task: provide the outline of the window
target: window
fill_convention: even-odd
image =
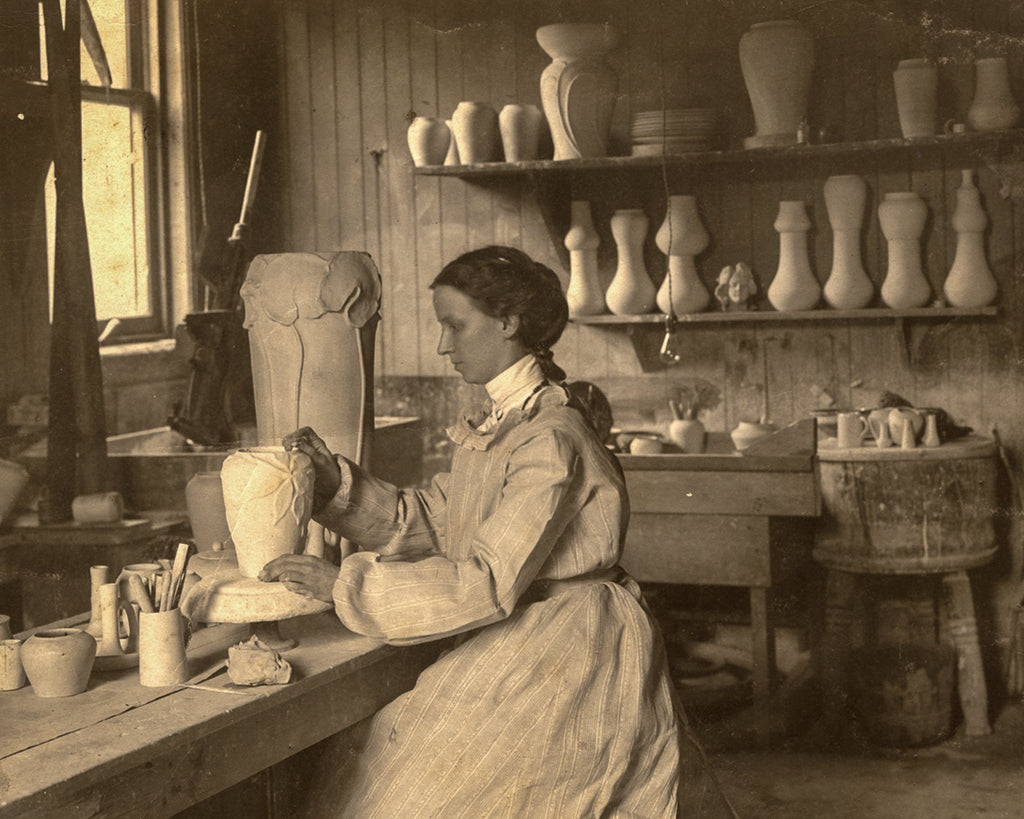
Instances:
[[[81,48],[83,192],[97,318],[102,326],[112,319],[119,319],[115,341],[130,335],[166,335],[168,290],[167,269],[159,239],[161,234],[159,129],[156,90],[158,86],[157,33],[151,22],[158,17],[155,0],[90,0],[89,4],[110,71],[111,85],[106,88],[83,41]],[[56,197],[51,171],[46,187],[50,260],[51,300],[53,268],[53,217]],[[47,77],[45,38],[41,46],[43,80]],[[40,37],[46,37],[40,15]]]

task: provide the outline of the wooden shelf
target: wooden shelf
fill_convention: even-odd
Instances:
[[[691,324],[764,323],[822,321],[833,322],[837,321],[927,319],[993,316],[998,315],[998,307],[976,308],[930,307],[898,310],[887,308],[868,308],[853,310],[839,310],[826,308],[802,311],[762,311],[706,312],[676,316],[679,325]],[[604,314],[571,318],[572,322],[583,325],[598,325],[611,326],[656,324],[663,325],[667,315],[660,313],[638,315],[622,315]]]

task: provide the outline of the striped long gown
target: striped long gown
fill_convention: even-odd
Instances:
[[[621,470],[559,387],[546,387],[487,434],[465,420],[448,431],[456,446],[451,472],[438,476],[427,491],[401,490],[372,477],[342,459],[342,487],[316,518],[363,548],[343,561],[333,592],[337,614],[351,630],[396,644],[422,642],[457,633],[456,647],[421,674],[414,688],[377,713],[354,773],[319,783],[310,815],[389,819],[412,817],[514,817],[518,819],[570,819],[574,817],[621,817],[732,816],[674,702],[662,641],[633,581],[580,583],[534,602],[537,579],[568,579],[616,565],[629,516]]]

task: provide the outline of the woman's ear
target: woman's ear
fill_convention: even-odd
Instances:
[[[504,338],[509,339],[515,337],[519,330],[520,324],[520,315],[510,315],[502,318],[502,331]]]

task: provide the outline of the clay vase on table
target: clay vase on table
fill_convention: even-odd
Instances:
[[[506,104],[499,113],[499,128],[505,162],[529,161],[538,159],[541,130],[543,124],[544,116],[536,105],[522,104]]]
[[[1020,109],[1011,92],[1007,61],[1005,57],[989,57],[975,60],[975,92],[967,114],[967,121],[974,131],[991,131],[1012,128],[1020,119]]]
[[[704,425],[698,418],[684,417],[671,420],[668,429],[668,438],[685,453],[704,453],[706,446],[706,430]]]
[[[664,313],[677,315],[700,312],[706,308],[710,301],[710,294],[699,277],[695,263],[695,256],[706,248],[710,238],[699,216],[695,197],[690,195],[670,195],[664,220],[656,233],[655,241],[660,250],[668,256],[668,270],[656,296],[657,307]]]
[[[936,126],[938,71],[937,66],[928,58],[914,58],[900,61],[893,75],[898,117],[903,137],[908,138],[931,136],[935,134]]]
[[[995,299],[997,292],[997,283],[985,257],[984,242],[984,232],[989,220],[981,204],[979,192],[974,183],[972,170],[966,169],[962,171],[962,181],[957,193],[957,201],[952,220],[952,226],[956,233],[957,239],[954,261],[943,286],[943,292],[948,303],[954,307],[975,308],[988,305]]]
[[[541,74],[540,89],[543,111],[549,125],[554,146],[554,160],[560,160],[608,156],[609,134],[617,87],[617,77],[604,58],[618,43],[618,32],[610,25],[595,23],[558,23],[540,27],[536,33],[537,42],[553,61]]]
[[[874,286],[863,267],[861,248],[861,228],[866,207],[867,186],[863,178],[857,175],[834,175],[827,178],[824,184],[824,197],[833,234],[833,254],[831,271],[823,289],[824,298],[831,307],[838,309],[857,309],[867,306],[874,294]]]
[[[466,165],[498,161],[500,152],[500,136],[498,114],[492,106],[484,102],[464,101],[459,103],[452,115],[452,135],[456,142],[461,164]]]
[[[914,192],[908,191],[886,193],[878,208],[878,218],[888,246],[888,266],[880,291],[883,302],[894,309],[905,309],[925,306],[931,297],[931,287],[922,269],[921,238],[927,219],[927,204]]]
[[[570,262],[570,276],[566,296],[570,318],[604,313],[606,309],[605,297],[598,278],[598,251],[600,239],[592,220],[589,201],[571,201],[571,226],[564,239],[564,244],[569,252]]]
[[[100,589],[103,585],[109,582],[110,576],[110,567],[106,565],[95,565],[90,567],[90,598],[91,604],[90,619],[84,628],[84,630],[98,640],[102,635],[102,615]]]
[[[756,134],[744,140],[744,146],[750,148],[797,143],[800,122],[806,118],[814,60],[814,36],[797,20],[774,20],[755,23],[742,35],[739,45],[740,65],[753,112]]]
[[[226,517],[220,471],[206,471],[196,473],[185,485],[185,502],[193,537],[198,551],[203,552],[211,550],[215,541],[223,545],[228,541],[230,534]]]
[[[97,641],[82,629],[68,628],[57,628],[37,632],[25,640],[21,648],[21,659],[24,670],[35,694],[41,697],[50,698],[73,696],[86,690],[97,651]]]
[[[452,137],[446,122],[440,118],[420,116],[414,118],[407,131],[407,141],[415,167],[440,165],[444,163]]]
[[[648,217],[641,209],[619,209],[610,218],[611,231],[617,246],[617,268],[605,294],[606,303],[610,311],[617,315],[634,315],[652,312],[655,306],[656,289],[648,273],[643,254],[643,248],[649,225]]]
[[[742,451],[746,449],[757,440],[770,434],[775,431],[774,426],[768,423],[763,422],[745,421],[740,421],[730,434],[731,439],[734,447],[737,451]]]
[[[774,226],[780,237],[780,247],[778,268],[767,292],[768,301],[779,311],[794,311],[811,309],[817,305],[821,294],[821,288],[810,267],[807,242],[807,234],[811,224],[806,212],[805,203],[801,200],[780,201],[780,207]]]

